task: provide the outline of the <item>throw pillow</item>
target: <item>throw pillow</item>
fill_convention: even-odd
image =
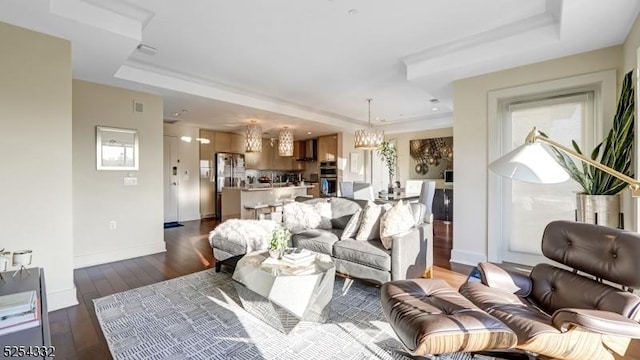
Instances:
[[[326,202],[319,202],[314,204],[314,210],[318,212],[321,218],[317,228],[324,229],[332,229],[331,217],[332,219],[332,208],[330,203]]]
[[[298,202],[287,203],[283,205],[283,219],[285,227],[292,232],[298,232],[307,229],[314,229],[318,228],[327,229],[331,229],[331,207],[329,203],[325,201],[310,204]]]
[[[410,229],[416,224],[412,213],[410,204],[406,204],[401,200],[383,214],[380,223],[380,238],[383,245],[386,249],[391,249],[393,241],[392,236],[405,232]]]
[[[380,218],[386,209],[390,208],[390,204],[378,205],[369,201],[363,210],[360,227],[356,236],[355,239],[359,241],[367,241],[377,239],[379,238],[380,230]]]
[[[349,238],[354,238],[357,234],[360,227],[362,211],[362,209],[359,209],[353,214],[348,222],[345,227],[341,236],[341,241]]]
[[[298,232],[307,229],[317,228],[321,221],[321,216],[319,212],[315,210],[314,205],[296,202],[292,202],[283,205],[283,218],[285,227],[292,232]]]

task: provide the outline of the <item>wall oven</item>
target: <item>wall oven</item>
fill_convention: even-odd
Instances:
[[[328,177],[337,176],[337,165],[335,161],[330,161],[328,162],[320,162],[320,177]]]
[[[333,197],[337,196],[337,176],[320,176],[320,190],[321,196],[326,197]]]

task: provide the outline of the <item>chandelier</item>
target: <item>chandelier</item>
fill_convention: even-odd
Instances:
[[[251,124],[246,126],[245,133],[245,153],[260,153],[262,149],[262,131],[261,126],[257,125],[255,121],[252,121]]]
[[[293,149],[294,145],[293,134],[292,130],[285,126],[279,133],[279,148],[278,146],[280,156],[293,156]]]
[[[370,117],[371,109],[371,103],[372,99],[368,98],[370,99],[365,99],[368,101],[369,109],[368,121],[369,125],[368,128],[357,130],[354,137],[354,145],[355,149],[373,150],[378,148],[384,140],[384,132],[380,130],[376,130],[372,128],[371,123],[371,115]]]

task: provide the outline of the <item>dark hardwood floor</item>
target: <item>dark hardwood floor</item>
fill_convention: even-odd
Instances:
[[[96,360],[112,358],[94,311],[93,300],[107,295],[181,276],[214,267],[211,247],[206,236],[220,222],[213,220],[184,222],[184,227],[164,229],[167,252],[74,270],[74,275],[79,305],[49,313],[52,343],[56,348],[56,359],[87,359]],[[434,249],[435,277],[443,278],[456,287],[466,277],[454,271],[460,271],[463,275],[468,272],[466,268],[453,269],[449,263],[451,248],[451,225],[436,221],[435,226]]]

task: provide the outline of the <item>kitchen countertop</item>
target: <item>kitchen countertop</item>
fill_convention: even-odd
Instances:
[[[315,185],[310,184],[308,185],[288,186],[287,183],[281,183],[277,184],[273,184],[273,186],[269,186],[268,184],[262,184],[256,187],[254,183],[253,187],[238,187],[240,188],[227,187],[224,189],[234,189],[244,191],[268,191],[276,189],[294,189],[313,188]]]

